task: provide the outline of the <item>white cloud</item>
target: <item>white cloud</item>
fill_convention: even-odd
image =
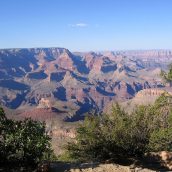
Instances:
[[[88,24],[86,23],[77,23],[75,24],[69,24],[70,27],[84,27],[82,28],[87,27],[88,27]]]

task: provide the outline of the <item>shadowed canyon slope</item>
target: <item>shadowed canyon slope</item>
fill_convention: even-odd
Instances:
[[[159,75],[161,70],[161,68],[166,69],[168,64],[172,61],[172,52],[165,50],[135,51],[103,52],[94,52],[82,53],[78,52],[72,53],[68,50],[63,48],[33,48],[29,49],[4,49],[0,50],[0,104],[12,109],[25,110],[31,111],[36,108],[45,109],[43,108],[55,109],[57,110],[52,110],[61,114],[65,113],[68,114],[66,120],[73,121],[83,118],[82,114],[93,110],[99,112],[103,111],[105,106],[111,102],[118,101],[124,101],[134,97],[137,92],[146,88],[163,87],[163,85]]]

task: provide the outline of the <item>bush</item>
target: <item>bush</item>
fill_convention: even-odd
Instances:
[[[147,142],[147,135],[143,131],[140,121],[141,115],[134,119],[126,113],[120,108],[117,103],[113,108],[113,112],[109,115],[105,114],[100,117],[96,117],[92,116],[86,117],[83,123],[77,130],[77,134],[76,141],[67,145],[68,154],[69,154],[71,158],[76,159],[79,161],[89,161],[87,160],[101,161],[109,159],[117,159],[127,157],[140,156],[144,153],[145,147],[145,142]],[[139,109],[140,111],[143,109]]]
[[[171,153],[172,149],[172,128],[169,129],[167,128],[163,129],[161,129],[157,130],[152,133],[151,134],[150,141],[149,139],[149,144],[148,146],[150,151],[158,152],[161,151],[170,151]]]
[[[45,125],[46,124],[38,121],[34,121],[31,119],[26,119],[22,121],[16,121],[9,119],[7,119],[4,112],[2,108],[0,108],[0,149],[0,155],[1,157],[0,162],[3,164],[19,164],[19,166],[32,165],[30,166],[35,165],[47,157],[48,158],[52,154],[51,145],[51,141],[50,137],[46,134]]]
[[[172,151],[172,108],[171,103],[172,97],[167,93],[165,93],[157,99],[154,105],[155,110],[157,115],[156,116],[156,127],[152,128],[155,129],[151,132],[149,140],[148,149],[150,151]]]
[[[161,71],[160,75],[165,82],[170,84],[171,87],[172,85],[172,64],[171,64],[167,67],[169,68],[168,72],[166,72],[162,70]]]
[[[128,158],[139,158],[143,156],[148,151],[158,151],[166,149],[171,151],[172,133],[172,118],[170,105],[168,100],[172,98],[168,95],[164,94],[151,106],[139,106],[132,112],[134,113],[129,114],[122,110],[118,104],[114,106],[111,114],[104,114],[98,117],[92,116],[88,116],[84,121],[78,128],[76,137],[74,141],[67,144],[66,147],[66,152],[68,159],[72,159],[78,161],[102,161],[112,159],[114,160]]]

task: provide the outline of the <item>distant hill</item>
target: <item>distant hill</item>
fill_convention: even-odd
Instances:
[[[103,111],[105,106],[111,102],[118,101],[124,101],[133,98],[137,92],[143,89],[148,88],[162,87],[163,85],[159,75],[161,68],[166,69],[168,64],[172,61],[172,51],[168,50],[131,51],[107,52],[99,52],[73,53],[64,48],[32,48],[28,49],[0,49],[0,103],[5,107],[21,111],[23,110],[26,116],[26,110],[36,112],[35,108],[46,109],[56,109],[55,111],[60,114],[65,114],[65,119],[71,121],[75,121],[83,118],[83,114],[93,110],[99,112]]]

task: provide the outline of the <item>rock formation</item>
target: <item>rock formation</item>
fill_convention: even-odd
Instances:
[[[68,49],[63,48],[32,48],[28,49],[4,49],[0,50],[0,104],[9,108],[21,110],[21,109],[28,110],[36,108],[46,108],[51,109],[52,107],[68,114],[69,119],[74,120],[78,120],[83,118],[82,114],[93,110],[99,112],[103,111],[105,106],[111,102],[118,101],[124,101],[133,98],[140,90],[148,88],[158,88],[163,86],[162,82],[159,75],[161,68],[166,69],[169,62],[172,58],[172,54],[170,50],[135,51],[105,52],[72,53]],[[155,91],[153,91],[149,94],[160,94]],[[136,96],[142,96],[141,92]],[[74,119],[71,118],[73,115]]]

